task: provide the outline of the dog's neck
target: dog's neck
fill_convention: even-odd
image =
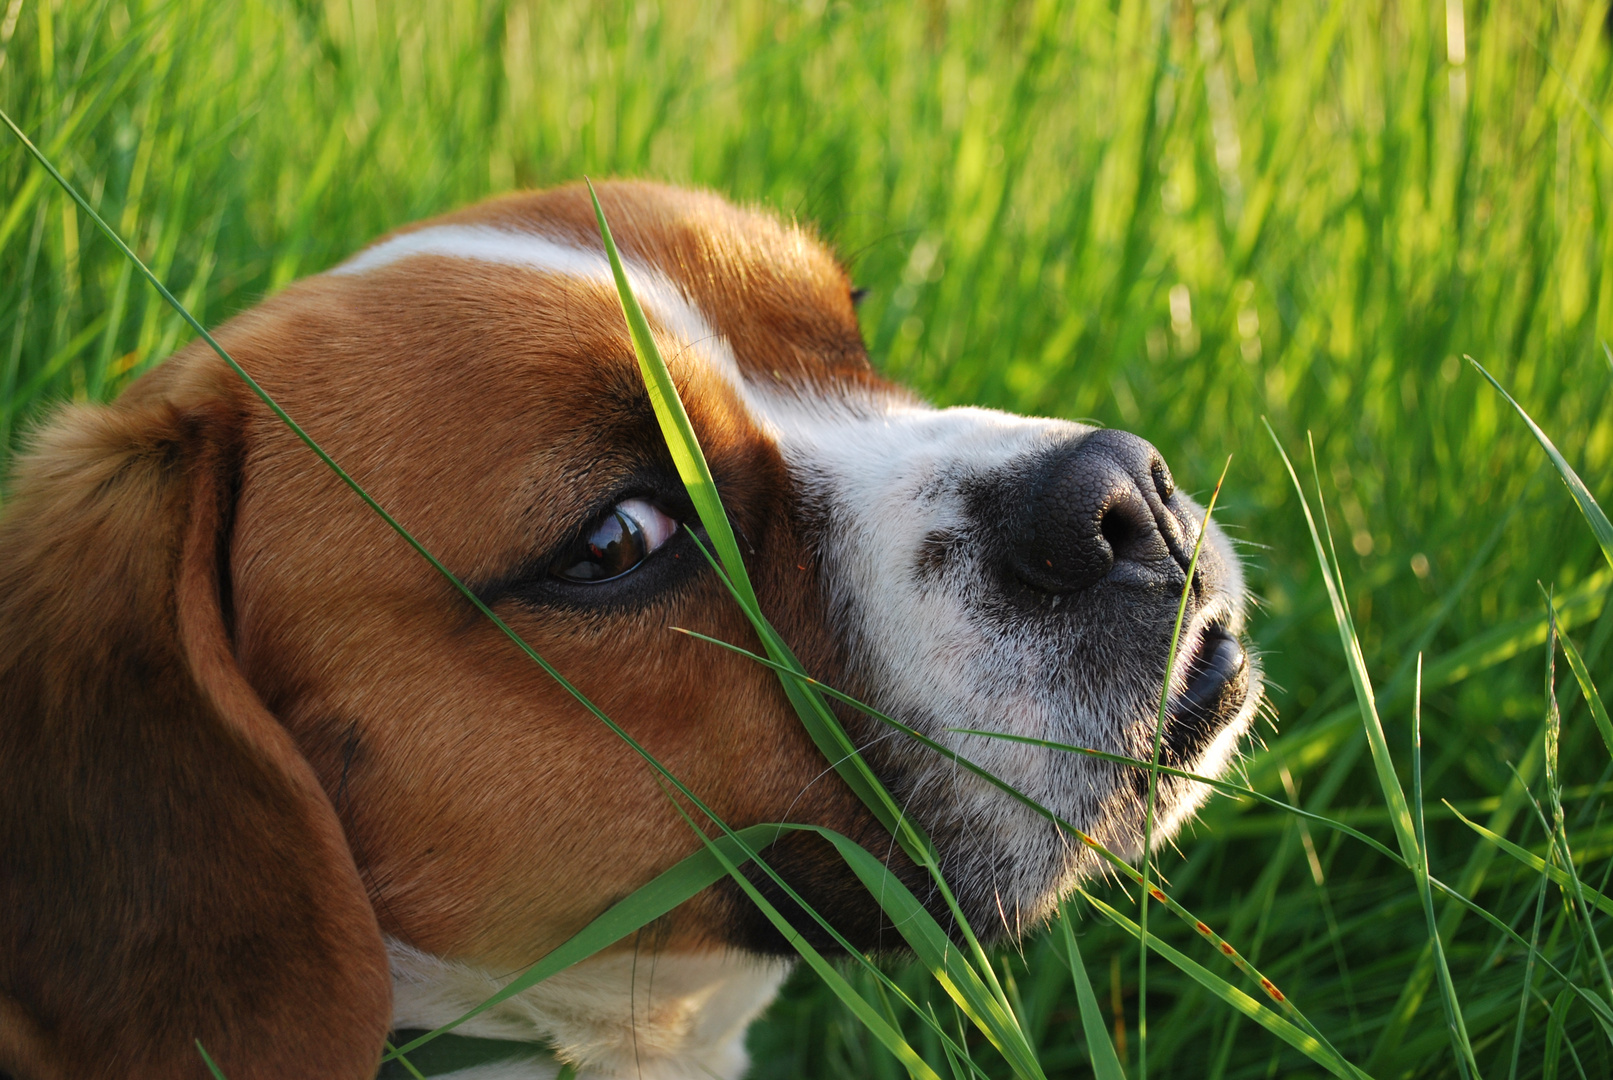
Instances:
[[[788,962],[723,953],[662,955],[646,953],[610,955],[587,960],[518,994],[455,1029],[459,1034],[545,1045],[561,1060],[577,1063],[579,1080],[631,1077],[635,1080],[737,1080],[749,1064],[743,1042],[747,1027],[772,1000],[791,966]],[[507,979],[476,966],[437,957],[391,939],[388,943],[393,977],[395,1029],[433,1029],[459,1017],[500,989]],[[456,1080],[548,1080],[559,1074],[555,1057],[535,1052],[531,1057],[478,1066],[448,1074]]]

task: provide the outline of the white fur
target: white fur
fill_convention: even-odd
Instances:
[[[603,247],[589,251],[535,234],[475,225],[443,225],[408,232],[377,243],[328,271],[335,276],[362,275],[414,257],[439,256],[513,267],[595,283],[615,293],[615,281]],[[634,293],[648,317],[675,340],[677,349],[665,351],[670,365],[686,350],[696,346],[702,358],[736,386],[743,383],[729,343],[717,334],[680,287],[660,269],[623,255],[623,264]]]
[[[579,1064],[579,1078],[653,1080],[738,1080],[749,1063],[743,1046],[746,1027],[771,1001],[792,965],[735,954],[659,955],[647,950],[640,954],[612,954],[587,960],[540,983],[454,1029],[465,1035],[548,1043],[562,1059]],[[436,957],[394,940],[388,942],[394,985],[394,1027],[433,1029],[462,1015],[498,991],[508,980],[476,966]],[[553,1061],[536,1060],[526,1065],[501,1063],[450,1074],[458,1080],[546,1080],[557,1073]]]

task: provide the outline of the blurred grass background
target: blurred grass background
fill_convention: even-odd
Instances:
[[[705,185],[815,224],[869,290],[863,324],[877,366],[943,404],[973,403],[1125,426],[1159,445],[1183,488],[1203,490],[1234,454],[1220,518],[1243,540],[1259,608],[1252,622],[1278,716],[1246,763],[1253,786],[1390,838],[1303,516],[1260,418],[1297,458],[1312,437],[1367,661],[1377,681],[1392,748],[1410,753],[1409,674],[1418,648],[1428,653],[1423,745],[1434,871],[1528,934],[1538,880],[1453,820],[1440,798],[1541,851],[1544,837],[1509,763],[1538,786],[1545,631],[1539,581],[1565,595],[1571,633],[1606,686],[1613,610],[1592,537],[1523,426],[1460,357],[1470,353],[1496,372],[1602,496],[1612,491],[1613,81],[1605,0],[1106,1],[900,4],[296,0],[0,0],[0,102],[201,318],[214,324],[400,224],[514,187],[620,174]],[[1423,950],[1427,937],[1411,879],[1366,848],[1259,806],[1219,798],[1163,865],[1179,896],[1270,972],[1349,1056],[1379,1076],[1457,1075]],[[109,396],[184,340],[183,327],[13,142],[0,147],[0,458],[55,401]],[[1149,1059],[1155,1076],[1291,1076],[1316,1068],[1157,962],[1151,970]],[[897,1069],[831,996],[801,978],[753,1038],[759,1077],[896,1076]],[[1500,1076],[1511,1060],[1524,957],[1476,919],[1446,911],[1442,925],[1481,1067]],[[1563,755],[1571,842],[1589,884],[1606,882],[1613,846],[1604,790],[1612,769],[1582,703],[1564,687]],[[1609,1036],[1537,969],[1517,1075],[1613,1076]],[[1085,1074],[1069,974],[1041,942],[1003,958],[1054,1076]],[[1081,945],[1117,1033],[1136,1030],[1135,951],[1110,925],[1091,919]],[[1553,891],[1541,948],[1588,984],[1594,958]],[[1192,952],[1183,927],[1155,928]]]

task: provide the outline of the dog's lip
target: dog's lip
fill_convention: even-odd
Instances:
[[[1218,625],[1206,629],[1194,654],[1189,659],[1185,685],[1174,698],[1172,713],[1196,712],[1209,708],[1220,695],[1222,691],[1247,665],[1247,656],[1236,638]]]
[[[1182,719],[1204,715],[1214,710],[1225,690],[1249,669],[1249,661],[1238,634],[1232,629],[1224,611],[1206,611],[1197,618],[1180,643],[1167,710],[1170,719]]]

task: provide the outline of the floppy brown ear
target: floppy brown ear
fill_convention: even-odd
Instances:
[[[139,387],[114,406],[72,408],[52,423],[17,468],[10,499],[0,510],[0,1069],[21,1079],[208,1077],[196,1039],[230,1080],[295,1077],[371,1079],[390,1020],[390,982],[381,934],[331,804],[288,734],[267,711],[234,663],[229,636],[227,553],[244,406],[235,388],[221,381],[183,407]]]

